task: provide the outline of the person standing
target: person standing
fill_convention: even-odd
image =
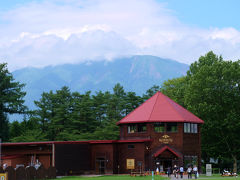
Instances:
[[[173,173],[175,178],[179,178],[177,176],[178,172],[178,168],[177,165],[174,165]]]
[[[195,179],[197,179],[198,169],[196,165],[195,165],[193,169],[193,172],[195,176]]]
[[[168,177],[170,177],[171,173],[171,168],[169,167],[168,166],[167,171]]]
[[[183,178],[184,169],[183,166],[180,166],[179,170],[180,174],[180,177]]]
[[[187,171],[188,175],[188,179],[192,179],[192,167],[190,166],[189,165]]]

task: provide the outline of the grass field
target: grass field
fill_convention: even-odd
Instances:
[[[132,177],[128,175],[111,175],[109,176],[88,177],[83,177],[71,176],[57,179],[60,180],[152,180],[152,178],[151,176],[139,177]],[[219,175],[214,175],[210,177],[207,177],[203,175],[201,175],[199,179],[208,180],[227,180],[240,180],[240,177],[222,177]],[[154,180],[169,180],[169,178],[158,176],[154,176]],[[179,178],[178,178],[179,180],[181,179]]]
[[[114,175],[109,175],[111,176],[106,176],[90,177],[66,177],[58,179],[59,180],[152,180],[152,177],[151,176],[139,177],[132,177],[129,175],[118,175],[120,176]],[[160,176],[154,176],[154,180],[169,180],[169,178],[165,178]]]

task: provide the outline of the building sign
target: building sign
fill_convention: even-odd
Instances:
[[[7,180],[7,173],[0,173],[0,180]]]
[[[163,143],[164,144],[168,144],[173,142],[173,140],[174,139],[170,138],[171,137],[167,135],[163,135],[160,139],[159,137],[159,142]]]
[[[127,170],[128,169],[135,169],[135,159],[126,159]]]
[[[212,176],[212,164],[206,164],[206,176]]]

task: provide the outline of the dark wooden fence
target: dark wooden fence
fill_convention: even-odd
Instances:
[[[56,177],[56,168],[54,167],[50,167],[47,169],[46,169],[42,166],[37,169],[37,171],[34,167],[30,167],[24,168],[25,167],[20,167],[16,169],[12,168],[14,167],[8,166],[4,171],[0,166],[0,173],[7,173],[8,175],[8,180],[38,180],[51,179],[55,179]]]

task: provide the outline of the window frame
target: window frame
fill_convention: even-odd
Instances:
[[[169,122],[171,123],[166,123],[166,127],[165,132],[170,133],[177,133],[178,131],[178,123],[176,122]],[[176,127],[176,131],[172,131],[172,127]],[[171,126],[171,130],[169,132],[168,128],[169,126],[167,125],[170,125],[171,124],[170,128]],[[175,124],[175,126],[172,125]]]
[[[141,123],[137,124],[137,132],[140,133],[146,133],[147,131],[147,124],[145,123]],[[140,131],[139,132],[140,128],[141,126],[142,128],[145,127],[145,132],[144,130]]]
[[[184,123],[184,130],[183,128],[184,132],[185,133],[198,134],[198,124],[196,123]]]
[[[136,124],[130,124],[127,126],[127,130],[128,134],[132,134],[137,132],[137,128]],[[131,128],[132,127],[134,128]]]
[[[166,132],[166,124],[163,122],[156,122],[152,125],[154,125],[154,132],[157,133],[162,133]],[[156,131],[155,127],[156,128],[160,128],[161,130],[161,127],[163,127],[163,131]],[[157,125],[162,125],[164,126],[155,126]]]

